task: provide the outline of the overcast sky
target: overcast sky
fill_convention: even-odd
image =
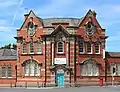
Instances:
[[[28,12],[28,11],[32,9],[35,13],[38,16],[42,18],[55,17],[75,17],[80,18],[84,16],[86,16],[85,15],[89,9],[95,10],[97,13],[97,18],[101,26],[106,29],[106,35],[110,36],[109,37],[107,40],[106,45],[106,50],[109,51],[119,51],[120,53],[120,0],[0,0],[0,46],[3,46],[10,43],[16,43],[16,41],[14,38],[16,35],[16,29],[21,27],[22,24],[24,20],[24,14]]]

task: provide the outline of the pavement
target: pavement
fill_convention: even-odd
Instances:
[[[62,88],[56,87],[52,87],[38,88],[33,87],[23,88],[17,88],[19,87],[15,88],[0,88],[0,92],[84,92],[82,91],[87,92],[120,92],[120,86],[105,86],[101,87],[95,86],[85,86],[81,87],[74,87],[72,88],[73,87],[69,88],[60,87]]]

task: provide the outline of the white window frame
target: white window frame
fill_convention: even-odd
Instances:
[[[99,43],[95,43],[95,54],[100,54],[100,44]],[[99,48],[97,49],[99,49],[98,53],[96,53],[96,44],[98,44]]]
[[[24,43],[22,45],[22,54],[27,54],[27,45],[28,44]],[[23,51],[26,50],[26,52]],[[24,46],[25,44],[25,48]]]
[[[92,49],[93,50],[92,46],[93,48],[93,44],[89,42],[86,44],[87,48],[86,47],[87,51],[87,54],[92,54],[93,53]],[[88,43],[91,45],[91,52],[88,52]]]
[[[38,40],[36,46],[37,47],[37,54],[42,54],[42,42],[39,41]],[[41,52],[40,53],[38,49],[41,49]],[[40,47],[38,47],[38,44],[40,45]],[[41,47],[41,48],[40,47]]]
[[[119,69],[118,67],[120,67],[120,64],[119,62],[117,65],[117,72],[118,76],[120,76],[120,68]]]
[[[64,52],[64,42],[63,41],[59,41],[58,43],[57,41],[57,54],[63,54]],[[58,52],[58,46],[59,42],[61,42],[63,46],[62,45],[63,52]]]
[[[115,70],[117,68],[115,63],[111,63],[110,66],[110,70],[111,76],[115,76],[117,74],[117,70],[113,75],[113,67],[115,67]]]
[[[2,74],[1,73],[2,77],[2,78],[7,78],[7,68],[5,65],[3,65],[1,69],[2,69]],[[5,72],[6,76],[3,77],[3,69],[2,68],[5,67],[6,72],[5,70]]]
[[[7,76],[8,78],[12,78],[12,66],[10,64],[8,67],[11,67],[11,77],[8,76],[8,68],[7,69]]]
[[[34,54],[34,42],[32,41],[30,41],[29,46],[29,52],[30,54]],[[31,52],[31,42],[33,46],[33,52]]]
[[[81,41],[79,43],[79,52],[80,54],[84,54],[85,53],[84,42],[85,41]],[[80,43],[82,42],[83,46],[83,52],[80,52],[81,43],[80,45]]]
[[[91,63],[92,64],[92,68],[91,71],[89,71],[88,67],[89,61],[86,63],[82,65],[81,65],[81,76],[99,76],[99,66],[96,64]],[[95,65],[94,67],[98,67],[96,68],[97,69],[96,74],[93,73],[93,71],[94,69],[93,69],[93,65]],[[83,70],[87,71],[85,72],[85,74],[82,74]],[[86,67],[86,69],[83,69],[83,66],[84,66],[84,68]],[[90,74],[87,73],[90,72]]]
[[[27,61],[25,62],[25,66],[22,67],[24,68],[24,76],[39,76],[40,75],[40,65],[36,61],[28,61],[28,62]],[[33,71],[34,73],[31,73],[31,68],[33,67],[31,66],[32,63],[34,64],[34,67],[33,68],[34,68],[34,70]],[[26,64],[28,64],[28,73],[26,74]],[[36,66],[35,66],[35,64],[37,64],[37,69],[35,69]],[[37,74],[35,74],[35,72],[37,72]],[[34,71],[37,70],[37,71]],[[39,69],[39,70],[38,70]],[[39,73],[38,73],[39,72]]]

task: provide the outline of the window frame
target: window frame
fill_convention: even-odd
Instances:
[[[101,54],[100,53],[100,43],[96,43],[95,43],[94,48],[95,46],[95,54]],[[96,44],[98,45],[98,53],[96,51]]]
[[[83,64],[80,65],[81,68],[80,68],[80,72],[82,73],[80,74],[81,76],[99,76],[99,66],[95,63],[95,61],[89,61],[89,60],[85,61]],[[90,69],[88,68],[88,64],[91,64],[92,66],[90,67]],[[96,74],[94,74],[94,70],[96,70]],[[85,74],[83,74],[84,71],[85,71]],[[84,67],[85,69],[82,68]],[[89,72],[91,73],[89,74]],[[96,69],[93,68],[96,68]],[[88,70],[91,70],[91,71]],[[93,66],[94,66],[94,67]],[[97,70],[96,69],[97,69]]]
[[[7,66],[6,65],[2,65],[1,69],[2,71],[2,75],[1,73],[2,77],[3,78],[7,78]],[[5,76],[3,76],[3,75],[3,67],[5,68],[5,72],[4,70]]]
[[[10,78],[12,78],[12,70],[12,66],[10,64],[7,68],[7,77]],[[9,71],[9,68],[8,70],[9,66],[11,69],[10,71],[11,75],[11,76],[8,76],[9,74],[8,75]]]
[[[29,43],[29,52],[30,54],[34,54],[34,43],[35,42],[31,41]],[[32,44],[32,48],[31,49],[31,44]],[[32,53],[31,50],[32,49],[33,49]]]
[[[40,71],[40,65],[36,61],[32,60],[31,62],[29,59],[28,61],[25,61],[25,65],[23,67],[24,68],[24,76],[40,76],[41,71]],[[34,68],[33,72],[31,72],[32,68]],[[33,65],[32,64],[34,64],[34,67],[32,67]],[[37,65],[37,69],[35,65]],[[28,68],[28,71],[26,70]],[[37,74],[35,74],[37,72]],[[27,66],[27,68],[26,67]],[[39,70],[38,70],[39,69]],[[39,72],[39,73],[38,73]]]
[[[113,63],[111,63],[110,66],[110,75],[113,76],[117,75],[117,70],[113,75],[113,68],[114,66],[116,71],[117,67],[117,64]]]
[[[37,54],[42,54],[42,42],[38,41],[37,41],[36,45],[37,49],[36,52],[37,50]],[[41,48],[40,49],[40,47],[41,47]],[[38,49],[39,49],[39,50],[38,51]],[[40,52],[40,50],[41,50],[41,51]]]
[[[85,53],[84,42],[85,41],[80,41],[79,42],[79,52],[80,54],[84,54]],[[82,42],[82,44],[83,46],[82,45],[83,52],[80,52],[81,46],[81,42]]]
[[[92,49],[93,50],[92,46],[93,48],[93,44],[89,42],[88,41],[86,45],[87,47],[86,46],[87,54],[92,54],[93,53]],[[88,52],[88,44],[92,45],[90,46],[91,48],[91,50],[90,48],[91,52]]]
[[[22,45],[22,54],[27,54],[27,44],[24,42]],[[26,50],[25,52],[23,51]],[[24,48],[24,46],[25,46],[25,47]]]
[[[64,42],[62,41],[60,41],[58,42],[57,43],[57,54],[64,54],[64,46]],[[60,42],[63,44],[62,45],[62,49],[63,51],[61,52],[58,51],[59,47],[58,46]]]

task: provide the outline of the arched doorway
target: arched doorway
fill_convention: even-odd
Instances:
[[[62,69],[58,69],[56,73],[56,85],[59,86],[64,86],[64,70]]]

